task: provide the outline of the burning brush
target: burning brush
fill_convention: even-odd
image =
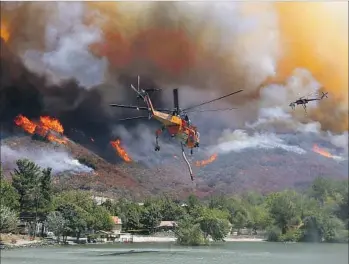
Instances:
[[[199,161],[196,161],[195,164],[198,168],[199,167],[205,166],[211,163],[216,160],[218,155],[216,154],[212,154],[214,155],[211,155],[208,159]]]
[[[56,119],[48,116],[41,116],[39,122],[34,122],[21,114],[16,117],[14,121],[16,125],[20,127],[28,133],[32,135],[36,135],[42,138],[46,139],[51,142],[55,142],[61,144],[66,144],[68,140],[67,138],[63,136],[64,129],[60,122]]]
[[[338,161],[344,160],[344,158],[336,155],[332,155],[331,153],[315,144],[314,145],[312,150],[314,150],[312,151],[324,157],[329,158],[336,160],[340,160]]]
[[[111,141],[110,143],[115,150],[116,150],[118,154],[123,160],[127,162],[131,162],[132,160],[129,156],[125,149],[121,146],[121,142],[118,138],[117,140]]]

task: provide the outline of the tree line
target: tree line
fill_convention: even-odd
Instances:
[[[121,218],[123,231],[150,233],[154,231],[161,221],[176,221],[175,235],[179,244],[196,245],[207,244],[210,238],[214,241],[223,241],[231,230],[236,231],[239,235],[243,229],[249,229],[253,235],[265,230],[267,241],[342,242],[348,242],[348,180],[340,181],[320,177],[314,180],[307,191],[297,192],[291,189],[262,195],[254,192],[250,192],[240,195],[225,196],[223,195],[213,196],[205,200],[199,200],[195,195],[191,195],[185,200],[180,200],[164,194],[156,197],[149,197],[142,202],[129,200],[121,198],[114,201],[107,200],[99,206],[93,199],[90,192],[76,190],[56,191],[52,182],[52,168],[41,168],[31,161],[25,159],[16,161],[17,168],[12,172],[12,181],[7,181],[3,176],[0,167],[1,181],[1,232],[10,232],[15,230],[17,226],[19,213],[25,212],[34,214],[36,220],[38,215],[44,216],[48,228],[59,238],[65,240],[68,235],[74,236],[78,238],[86,234],[92,234],[98,230],[112,230],[113,224],[111,216],[117,216]]]

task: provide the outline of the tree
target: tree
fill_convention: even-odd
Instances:
[[[40,211],[46,213],[52,210],[52,194],[53,196],[52,187],[52,175],[51,177],[52,168],[47,168],[42,170],[42,175],[39,182],[40,186],[40,205],[39,207]]]
[[[70,234],[74,234],[76,237],[78,241],[80,237],[82,232],[84,232],[87,228],[87,222],[89,221],[89,217],[88,213],[81,208],[73,204],[65,204],[60,206],[57,209],[62,215],[66,223],[63,235],[65,237]]]
[[[264,230],[269,226],[271,225],[271,220],[267,210],[264,206],[260,205],[255,205],[257,206],[252,206],[250,209],[250,218],[251,224],[250,224],[252,228],[255,233],[258,231],[256,230]]]
[[[216,209],[225,210],[229,208],[229,201],[225,196],[221,195],[219,196],[215,196],[211,197],[211,198],[209,202],[209,208],[214,209]]]
[[[38,180],[41,176],[41,170],[39,166],[32,162],[26,159],[16,161],[17,168],[12,175],[12,185],[17,191],[19,195],[19,199],[20,211],[22,212],[26,211],[27,212],[31,212],[37,208],[36,203],[35,194],[40,191],[34,192],[37,187]]]
[[[157,204],[152,203],[145,206],[145,207],[141,214],[141,221],[140,221],[143,226],[149,230],[154,231],[154,228],[158,226],[160,224],[162,217],[161,213],[161,209],[159,205]]]
[[[194,194],[190,194],[187,200],[188,209],[191,210],[196,207],[200,207],[201,205],[200,201]]]
[[[66,228],[67,221],[66,220],[63,216],[61,212],[57,211],[52,211],[54,212],[50,212],[47,217],[47,221],[48,229],[54,233],[57,238],[57,242],[60,242],[60,237],[63,235]]]
[[[230,216],[226,212],[216,209],[205,209],[203,214],[197,221],[200,225],[201,230],[203,231],[204,237],[206,240],[210,235],[213,241],[221,241],[226,237],[229,232],[230,228],[230,224],[228,220],[226,219]]]
[[[174,202],[173,200],[168,197],[165,196],[159,201],[160,203],[162,219],[164,221],[176,221],[182,218],[186,213],[185,209],[179,204]]]
[[[137,203],[129,202],[125,199],[121,199],[113,206],[115,207],[114,211],[115,215],[119,216],[121,219],[123,224],[123,228],[126,230],[130,230],[139,229],[141,226],[140,222],[141,216],[141,214],[143,210]]]
[[[75,205],[85,210],[86,211],[91,212],[96,204],[92,198],[90,193],[88,192],[77,190],[71,190],[69,191],[65,191],[59,194],[54,198],[53,203],[54,207],[57,208],[61,205],[64,204],[70,203]]]
[[[290,226],[293,226],[299,224],[301,214],[300,201],[300,197],[296,192],[292,191],[282,191],[284,192],[279,192],[271,194],[267,197],[267,204],[269,212],[274,221],[274,224],[280,228],[283,234],[285,234]]]
[[[11,232],[15,230],[17,228],[18,220],[17,216],[15,212],[9,208],[1,204],[0,207],[0,232]]]
[[[249,205],[242,200],[242,199],[235,197],[231,199],[230,198],[228,210],[230,215],[229,216],[229,220],[235,229],[237,229],[238,234],[240,233],[240,229],[251,226],[251,220],[250,213],[248,209]]]
[[[9,208],[13,210],[18,210],[19,208],[19,196],[18,194],[11,184],[11,183],[4,179],[5,178],[1,175],[0,176],[0,204]]]
[[[323,205],[329,195],[333,194],[333,185],[332,180],[321,177],[317,177],[313,182],[310,192],[310,196],[313,197],[320,202],[321,205]]]
[[[109,199],[107,199],[104,203],[100,204],[107,209],[110,213],[114,213],[113,210],[113,204],[111,200]]]
[[[200,224],[196,223],[194,223],[192,219],[189,217],[187,217],[179,221],[178,226],[175,231],[175,235],[177,239],[177,243],[181,245],[199,246],[200,245],[207,244],[207,240],[205,239],[202,231],[200,227]]]
[[[93,221],[92,228],[95,230],[103,230],[107,231],[111,230],[113,226],[113,222],[111,216],[106,208],[102,206],[96,206],[91,213],[92,215]]]

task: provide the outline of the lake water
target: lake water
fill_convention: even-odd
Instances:
[[[216,263],[223,264],[348,264],[348,244],[290,244],[259,242],[227,242],[204,247],[183,247],[170,243],[147,243],[96,245],[37,248],[15,249],[1,252],[1,264],[76,264],[80,263],[87,264],[112,264],[119,263],[142,264],[210,264]]]

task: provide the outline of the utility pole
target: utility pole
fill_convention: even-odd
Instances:
[[[39,198],[38,195],[39,197],[38,191],[39,193],[40,189],[37,189],[40,187],[38,183],[38,179],[36,179],[35,192],[35,203],[36,201],[35,210],[35,225],[34,229],[35,227],[34,234],[34,239],[36,238],[37,228],[37,224],[38,216],[37,218],[38,212],[38,202]]]

